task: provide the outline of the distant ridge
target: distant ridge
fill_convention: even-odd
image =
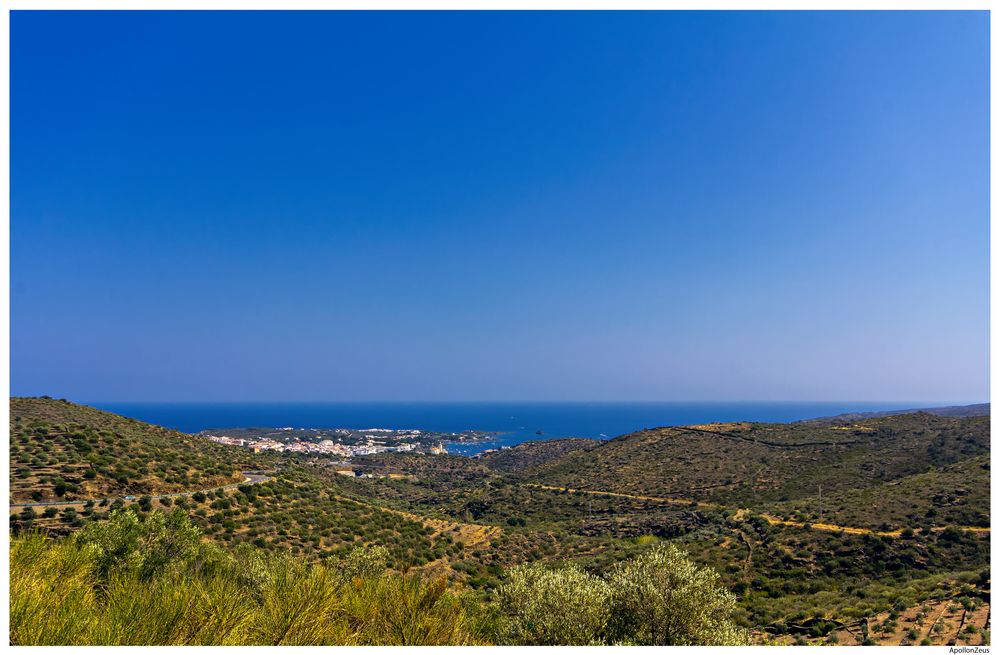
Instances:
[[[967,417],[990,416],[990,403],[982,403],[962,406],[953,406],[930,408],[919,408],[889,411],[844,413],[832,416],[801,420],[795,423],[824,423],[844,421],[854,421],[864,419],[908,414],[921,412],[938,416],[957,417]]]

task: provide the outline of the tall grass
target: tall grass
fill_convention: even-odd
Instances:
[[[38,534],[27,534],[12,540],[10,555],[10,612],[11,642],[17,644],[58,645],[62,644],[84,643],[93,619],[90,611],[98,602],[96,586],[92,573],[93,560],[92,554],[69,543],[51,543],[49,539]]]
[[[264,557],[245,548],[229,554],[201,541],[178,538],[155,524],[137,527],[135,516],[125,511],[99,528],[59,542],[38,534],[19,535],[11,541],[11,643],[17,645],[366,645],[370,644],[437,645],[478,643],[463,602],[443,580],[424,580],[417,576],[389,573],[384,566],[385,551],[365,548],[345,559],[314,565],[285,556]]]

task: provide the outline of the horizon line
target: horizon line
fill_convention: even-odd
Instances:
[[[683,404],[687,403],[694,404],[761,404],[770,403],[793,404],[828,403],[853,403],[920,404],[928,406],[950,406],[990,404],[990,400],[936,400],[854,399],[802,399],[798,400],[772,399],[640,399],[631,400],[611,399],[428,399],[374,399],[330,400],[250,399],[246,400],[218,399],[197,400],[185,399],[102,399],[72,400],[68,398],[59,398],[49,395],[52,400],[65,400],[81,404],[265,404]],[[12,394],[9,398],[41,398],[46,396],[21,396]]]

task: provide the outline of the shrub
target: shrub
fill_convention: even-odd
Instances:
[[[428,582],[419,577],[388,574],[380,563],[387,553],[374,547],[326,565],[311,564],[285,556],[266,556],[248,546],[239,546],[231,554],[200,540],[197,529],[177,510],[168,515],[156,511],[141,522],[131,509],[114,513],[107,523],[89,525],[75,536],[55,542],[35,532],[11,539],[10,643],[17,645],[218,645],[439,645],[476,643],[464,601],[450,591],[444,579]]]
[[[739,645],[749,643],[749,635],[733,623],[732,616],[736,606],[736,598],[719,584],[719,574],[709,567],[698,567],[689,560],[684,552],[671,544],[655,546],[632,561],[616,565],[609,577],[612,611],[611,639],[616,643],[659,645]]]
[[[142,579],[149,579],[172,561],[185,562],[201,554],[207,544],[200,544],[200,531],[192,525],[182,511],[175,510],[168,515],[158,512],[150,514],[142,523],[131,509],[112,512],[107,522],[92,523],[75,535],[77,543],[91,546],[95,553],[95,574],[102,579],[107,579],[114,573],[135,573]]]
[[[550,570],[536,563],[513,568],[508,575],[508,582],[499,588],[500,608],[507,618],[499,641],[508,644],[548,645],[587,645],[603,643],[605,629],[610,616],[608,604],[609,592],[607,583],[573,566],[562,569]]]

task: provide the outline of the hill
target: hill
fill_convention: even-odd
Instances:
[[[920,412],[940,416],[963,417],[990,416],[990,403],[982,403],[969,405],[897,410],[889,411],[845,413],[827,417],[821,417],[799,421],[801,423],[831,423],[856,421],[864,419],[915,413]]]
[[[813,496],[777,505],[767,511],[785,519],[810,522],[828,522],[886,531],[954,526],[990,527],[990,456],[984,454],[920,474],[908,476],[876,486],[825,495],[821,497]]]
[[[544,441],[531,441],[522,443],[513,447],[486,453],[478,458],[492,469],[505,472],[524,472],[564,456],[572,452],[587,451],[597,447],[601,442],[593,439],[571,438],[563,438]]]
[[[207,440],[66,401],[47,398],[12,398],[10,402],[10,433],[11,499],[16,502],[86,499],[113,496],[156,494],[215,487],[242,481],[241,468],[252,468],[253,457],[213,444]]]
[[[572,451],[533,467],[526,479],[542,485],[584,489],[597,489],[643,495],[728,504],[749,505],[816,495],[821,485],[826,493],[876,485],[989,452],[989,417],[955,418],[918,413],[871,419],[843,425],[738,423],[658,428],[618,437],[590,449]]]
[[[480,557],[508,564],[524,561],[581,561],[598,572],[662,539],[683,544],[698,561],[721,572],[725,583],[738,591],[746,625],[763,626],[769,637],[826,644],[851,636],[851,643],[900,643],[899,631],[867,632],[867,617],[880,617],[880,626],[890,626],[903,608],[914,621],[925,604],[953,616],[954,597],[978,598],[989,553],[989,419],[912,413],[833,425],[736,423],[663,428],[627,435],[605,442],[574,440],[529,443],[469,460],[442,457],[435,465],[451,472],[443,477],[412,467],[406,457],[393,460],[397,479],[348,479],[355,493],[423,511],[500,527],[503,531]],[[930,643],[944,643],[944,635],[921,623],[913,629]]]

